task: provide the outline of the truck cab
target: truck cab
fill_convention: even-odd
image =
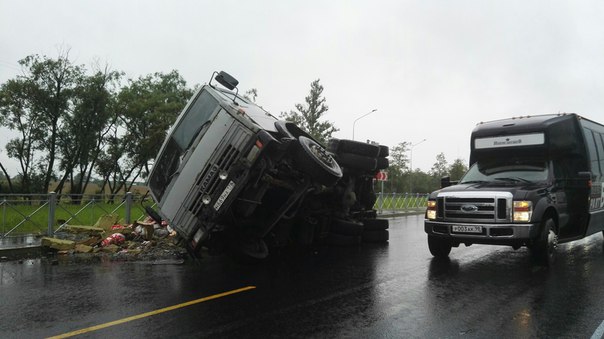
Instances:
[[[538,261],[548,263],[553,259],[554,251],[558,243],[580,239],[604,229],[604,213],[602,202],[602,179],[600,167],[604,165],[604,126],[574,114],[556,114],[507,119],[477,124],[471,135],[470,169],[458,182],[452,183],[446,179],[442,181],[443,187],[430,195],[426,214],[425,231],[428,235],[428,247],[435,257],[447,257],[453,246],[476,244],[510,245],[516,249],[526,245]]]

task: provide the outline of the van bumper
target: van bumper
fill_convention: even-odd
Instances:
[[[431,221],[425,220],[425,232],[429,235],[451,239],[454,244],[464,243],[469,245],[474,243],[481,244],[519,245],[528,245],[538,236],[540,223],[516,224],[483,224]],[[453,226],[466,226],[470,227],[481,226],[481,233],[462,233],[453,231]]]

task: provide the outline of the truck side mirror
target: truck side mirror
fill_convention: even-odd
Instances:
[[[227,73],[223,71],[220,71],[217,76],[216,74],[215,80],[218,82],[226,88],[230,90],[231,90],[235,89],[238,84],[238,80],[233,77]]]
[[[451,184],[450,177],[448,176],[444,176],[446,177],[442,177],[441,180],[440,185],[441,183],[441,188],[443,188],[451,186]]]

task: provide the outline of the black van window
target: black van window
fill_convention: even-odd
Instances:
[[[589,155],[591,163],[591,170],[593,176],[599,178],[600,176],[600,166],[598,154],[594,137],[593,133],[590,129],[584,128],[585,138],[588,147]]]

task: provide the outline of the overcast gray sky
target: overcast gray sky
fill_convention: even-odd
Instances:
[[[377,111],[357,122],[354,132],[357,140],[373,140],[392,147],[403,141],[415,143],[428,139],[413,149],[413,167],[428,171],[442,151],[450,164],[456,158],[469,159],[469,135],[477,122],[522,115],[567,112],[575,112],[593,120],[604,122],[604,1],[481,1],[424,0],[410,1],[167,1],[61,1],[0,0],[0,84],[19,73],[17,61],[31,53],[56,57],[60,49],[69,48],[72,61],[90,66],[96,58],[133,78],[159,71],[179,70],[190,86],[207,82],[214,70],[224,70],[239,79],[240,92],[255,87],[259,94],[257,101],[275,115],[294,108],[294,104],[303,102],[313,80],[320,78],[329,108],[326,118],[340,128],[335,137],[352,138],[354,120],[373,109]],[[6,133],[0,136],[0,161],[6,162]]]

